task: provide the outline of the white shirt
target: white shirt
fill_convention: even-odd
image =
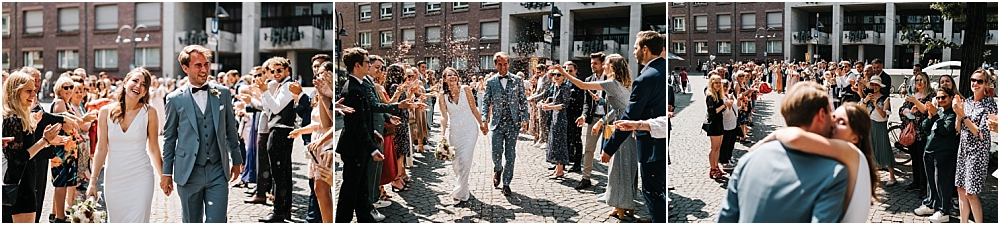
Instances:
[[[507,73],[506,76],[508,78],[504,79],[501,75],[498,75],[498,79],[500,79],[502,87],[506,89],[507,87],[508,81],[514,79],[512,78],[513,74]]]
[[[288,90],[290,86],[279,82],[279,86],[274,95],[269,92],[264,92],[261,97],[262,102],[264,106],[265,110],[273,114],[279,113],[282,109],[294,100],[296,96]],[[286,77],[285,80],[291,79]]]
[[[659,117],[647,120],[650,127],[650,132],[651,136],[655,139],[663,139],[667,137],[668,116],[661,116]]]
[[[204,113],[207,106],[208,96],[208,94],[209,90],[201,91],[196,92],[198,93],[194,93],[192,89],[197,87],[195,87],[189,83],[188,85],[188,89],[192,92],[192,96],[200,111]],[[205,83],[207,84],[203,84],[203,86],[209,84]]]

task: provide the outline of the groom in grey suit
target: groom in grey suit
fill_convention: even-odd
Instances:
[[[168,196],[172,190],[174,181],[178,186],[178,193],[181,199],[183,223],[227,223],[228,180],[239,175],[242,170],[243,159],[240,153],[234,112],[229,89],[223,86],[207,83],[209,60],[212,55],[211,51],[199,45],[191,45],[184,48],[179,54],[178,59],[189,80],[189,86],[179,87],[166,97],[166,122],[164,126],[163,173],[160,185]]]
[[[509,55],[504,52],[497,52],[494,56],[494,63],[499,75],[492,77],[487,80],[485,93],[480,111],[483,112],[480,127],[485,135],[487,131],[487,125],[489,131],[493,131],[491,138],[492,148],[492,156],[494,167],[494,174],[493,183],[496,188],[501,182],[501,176],[503,185],[502,192],[505,196],[509,196],[511,192],[509,185],[513,177],[513,166],[516,155],[514,149],[517,138],[522,127],[527,127],[528,116],[527,107],[527,99],[525,95],[523,82],[521,78],[508,72],[509,63]],[[506,163],[501,164],[501,157],[506,158]]]
[[[761,145],[751,152],[742,157],[730,178],[727,194],[722,204],[717,223],[806,223],[810,222],[831,223],[840,222],[844,210],[848,171],[844,165],[832,159],[787,148],[779,141],[771,141]],[[793,86],[782,101],[780,109],[787,125],[791,127],[799,127],[806,131],[830,137],[833,126],[829,96],[825,88],[814,82],[801,82]]]

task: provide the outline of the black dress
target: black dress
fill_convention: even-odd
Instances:
[[[4,223],[9,222],[10,216],[16,214],[36,212],[34,188],[35,182],[35,170],[33,165],[29,166],[30,153],[26,150],[34,144],[34,138],[33,131],[24,131],[21,127],[23,126],[20,118],[13,115],[7,115],[3,120],[3,129],[2,133],[3,137],[14,137],[13,141],[9,142],[7,146],[3,148],[4,158],[9,163],[3,180],[4,184],[19,184],[17,199],[13,206],[3,206]]]
[[[718,99],[714,99],[710,96],[706,96],[707,110],[707,120],[710,124],[709,123],[707,131],[707,136],[720,136],[724,134],[723,121],[722,114],[716,110],[726,104],[725,103],[722,98]]]
[[[566,114],[569,107],[570,95],[570,84],[569,82],[557,86],[555,93],[551,98],[551,103],[556,105],[563,104],[563,110],[552,110],[552,122],[550,128],[550,133],[548,141],[548,147],[546,157],[546,162],[565,165],[570,163],[570,159],[569,144],[567,135],[568,123],[568,119]]]

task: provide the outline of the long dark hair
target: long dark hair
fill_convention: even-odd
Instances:
[[[385,77],[386,83],[384,87],[387,89],[387,94],[393,95],[400,84],[405,81],[405,72],[403,67],[399,64],[392,64],[386,67]]]
[[[138,103],[142,105],[148,104],[149,98],[149,85],[151,81],[151,75],[149,71],[142,67],[138,67],[130,71],[125,77],[123,81],[126,83],[134,76],[142,76],[144,81],[141,87],[145,89],[145,95],[139,99]],[[118,103],[111,111],[110,116],[113,122],[119,123],[124,120],[125,115],[124,111],[126,108],[125,95],[126,89],[124,84],[119,88],[117,97]]]
[[[852,102],[843,104],[842,106],[846,111],[848,119],[848,124],[851,129],[858,137],[858,142],[854,145],[859,148],[868,163],[870,180],[870,189],[872,197],[878,199],[878,197],[875,193],[876,189],[879,185],[879,177],[876,171],[873,152],[873,148],[870,137],[871,127],[870,116],[865,106],[855,102]]]

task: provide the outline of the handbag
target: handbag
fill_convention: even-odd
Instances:
[[[26,170],[28,165],[25,165],[24,171],[22,170],[21,176],[16,184],[3,184],[3,188],[2,206],[12,206],[16,203],[18,191],[21,180],[23,180],[23,175]]]
[[[899,137],[899,143],[903,145],[908,147],[911,145],[913,145],[916,140],[916,133],[915,126],[913,121],[910,121],[907,125],[902,131],[902,132]]]

